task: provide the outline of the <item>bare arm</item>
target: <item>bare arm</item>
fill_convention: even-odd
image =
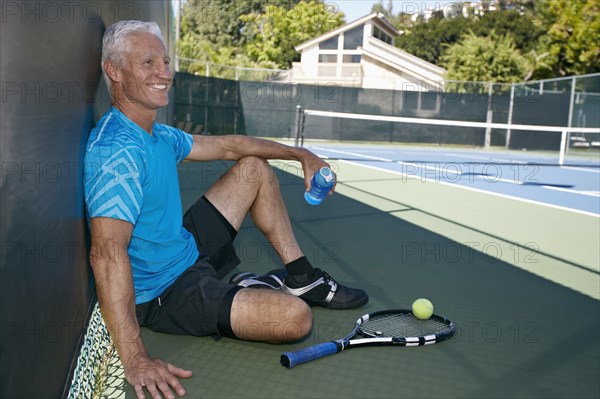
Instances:
[[[90,222],[92,242],[90,260],[94,275],[101,311],[125,369],[125,375],[130,384],[135,388],[138,398],[144,399],[143,386],[149,391],[153,398],[160,398],[160,392],[167,398],[175,398],[169,387],[173,388],[181,397],[186,392],[176,377],[187,378],[191,376],[191,371],[185,371],[163,361],[150,358],[143,343],[135,313],[135,298],[131,267],[127,251],[134,226],[127,222],[109,218],[92,218]]]
[[[269,140],[252,137],[237,135],[215,136],[207,136],[195,135],[192,150],[186,159],[193,161],[230,160],[238,160],[245,156],[254,156],[266,159],[294,160],[300,162],[303,168],[305,185],[307,191],[310,187],[310,180],[313,174],[323,166],[329,166],[329,164],[307,149],[288,146]]]

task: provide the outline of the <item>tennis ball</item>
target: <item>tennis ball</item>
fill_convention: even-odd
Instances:
[[[424,320],[429,319],[433,313],[433,306],[431,302],[427,299],[423,298],[419,298],[413,302],[412,307],[412,312],[415,317],[419,319]]]

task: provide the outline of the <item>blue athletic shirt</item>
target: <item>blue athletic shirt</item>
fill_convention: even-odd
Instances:
[[[157,123],[153,124],[153,135],[149,134],[113,106],[102,118],[91,132],[87,143],[84,164],[84,189],[88,218],[105,217],[123,220],[133,224],[132,238],[128,250],[132,268],[136,304],[147,302],[157,297],[180,275],[195,262],[199,254],[194,238],[182,225],[182,208],[176,164],[185,159],[191,150],[193,142],[192,136],[178,129]]]

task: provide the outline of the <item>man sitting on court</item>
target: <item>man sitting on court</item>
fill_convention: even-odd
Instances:
[[[91,261],[101,310],[124,366],[126,377],[140,398],[144,397],[143,386],[152,394],[172,397],[172,388],[180,395],[186,394],[178,379],[191,377],[191,372],[149,357],[142,341],[139,326],[166,333],[235,338],[268,342],[283,342],[297,340],[307,335],[312,327],[312,313],[307,303],[340,309],[360,306],[369,301],[365,291],[339,285],[325,272],[312,267],[297,243],[275,176],[265,159],[297,160],[301,163],[305,177],[305,186],[309,188],[311,175],[326,163],[308,150],[244,136],[192,136],[172,127],[156,123],[157,109],[168,105],[168,93],[174,80],[169,67],[170,60],[157,24],[137,21],[122,21],[108,27],[103,39],[102,70],[111,94],[112,106],[89,135],[85,158],[85,198],[91,233]],[[256,225],[272,245],[286,268],[263,276],[241,274],[229,283],[220,280],[240,263],[232,243],[248,211]],[[238,161],[182,216],[176,163],[186,161],[234,160]],[[274,289],[247,289],[254,286]]]

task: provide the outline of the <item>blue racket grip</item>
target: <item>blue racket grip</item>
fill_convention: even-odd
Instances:
[[[305,348],[294,352],[286,352],[282,353],[280,361],[283,366],[287,368],[291,368],[295,366],[309,361],[314,360],[337,353],[341,351],[341,345],[333,341]]]

